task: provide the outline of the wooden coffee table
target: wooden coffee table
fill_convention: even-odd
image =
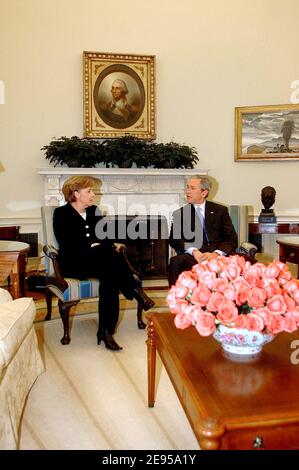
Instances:
[[[183,330],[177,329],[174,325],[174,316],[169,313],[151,313],[146,315],[148,320],[148,406],[153,408],[155,400],[155,384],[156,352],[157,350],[170,378],[199,443],[201,449],[299,449],[299,365],[291,364],[291,353],[294,362],[299,362],[299,333],[281,333],[270,343],[266,345],[259,357],[246,361],[234,361],[226,357],[222,351],[220,344],[211,337],[202,338],[193,327]],[[293,343],[293,350],[290,344],[297,339],[297,344]],[[298,348],[298,355],[294,348]]]

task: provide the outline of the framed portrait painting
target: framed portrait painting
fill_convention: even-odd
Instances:
[[[299,105],[295,104],[287,104],[285,105],[276,105],[245,107],[235,107],[235,161],[262,161],[299,160]]]
[[[155,56],[104,53],[92,52],[84,52],[84,136],[92,138],[113,138],[128,135],[140,138],[154,139],[156,135],[155,124]]]

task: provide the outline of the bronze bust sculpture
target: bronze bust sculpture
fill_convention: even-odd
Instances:
[[[274,204],[275,200],[276,191],[273,187],[269,186],[267,186],[263,188],[261,192],[261,199],[265,209],[270,209],[270,207]]]
[[[273,209],[270,209],[273,204],[274,204],[275,200],[276,192],[275,188],[274,188],[270,186],[265,186],[267,187],[262,188],[261,195],[261,200],[264,207],[265,208],[261,210],[261,212],[259,216],[259,222],[262,223],[276,223],[276,219],[275,214]]]

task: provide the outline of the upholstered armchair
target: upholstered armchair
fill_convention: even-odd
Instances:
[[[14,300],[6,290],[0,288],[0,449],[10,450],[17,449],[19,444],[19,426],[25,403],[28,394],[37,377],[44,371],[44,366],[38,346],[36,334],[33,323],[35,317],[36,309],[34,302],[32,298],[21,298]]]
[[[65,346],[71,342],[69,327],[69,315],[71,307],[75,306],[83,299],[98,298],[99,280],[94,278],[90,278],[86,280],[82,280],[71,278],[63,278],[60,272],[57,259],[58,253],[58,244],[55,238],[53,227],[53,214],[56,207],[48,206],[43,206],[41,210],[44,240],[45,244],[43,250],[46,256],[46,291],[47,313],[45,320],[50,320],[52,312],[52,297],[54,293],[58,298],[58,306],[63,325],[64,332],[60,342]],[[142,319],[142,308],[139,303],[137,306],[137,325],[139,329],[144,329],[146,326]],[[139,274],[131,265],[124,251],[126,260],[135,277],[140,283]]]
[[[255,255],[257,251],[257,247],[253,244],[248,241],[248,230],[249,210],[249,206],[245,205],[232,205],[228,207],[228,208],[232,222],[236,231],[238,238],[239,245],[236,251],[238,254],[242,255],[246,258],[252,262],[255,262]]]

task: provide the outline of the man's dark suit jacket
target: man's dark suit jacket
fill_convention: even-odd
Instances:
[[[55,236],[59,245],[59,249],[58,262],[63,276],[73,277],[83,279],[93,274],[90,272],[92,264],[91,260],[94,248],[91,248],[91,244],[98,242],[95,232],[96,223],[103,218],[99,215],[99,210],[96,205],[91,206],[86,209],[86,220],[74,209],[69,202],[65,205],[55,209],[53,219],[53,226]],[[112,241],[105,241],[100,244],[107,243],[111,246]]]
[[[187,248],[192,246],[197,248],[204,252],[212,252],[217,249],[222,251],[228,255],[238,247],[238,238],[226,207],[206,200],[205,211],[205,227],[208,237],[208,241],[202,230],[201,224],[194,208],[193,204],[187,204],[174,212],[169,241],[170,246],[179,254],[184,253]]]

